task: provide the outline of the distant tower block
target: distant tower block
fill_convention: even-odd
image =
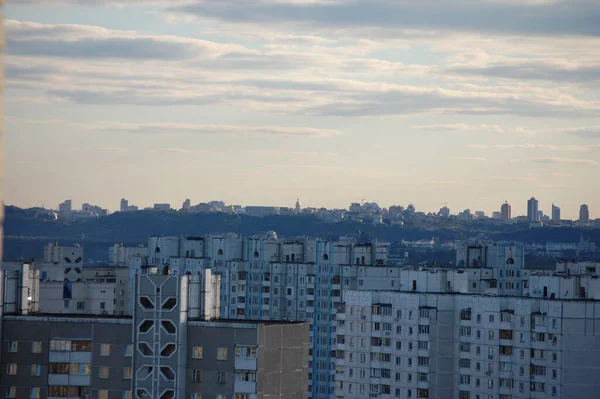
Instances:
[[[295,205],[295,213],[298,214],[300,213],[302,208],[301,207],[301,203],[299,199],[298,197]]]

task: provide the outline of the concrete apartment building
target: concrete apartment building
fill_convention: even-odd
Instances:
[[[340,379],[340,361],[337,357],[339,320],[335,316],[347,303],[349,294],[355,292],[388,291],[434,301],[462,296],[477,301],[489,301],[500,304],[501,298],[558,303],[583,301],[591,303],[600,299],[600,279],[591,264],[576,263],[558,264],[556,271],[533,272],[525,268],[522,246],[512,244],[457,243],[457,269],[401,267],[387,265],[388,243],[360,243],[349,240],[334,242],[310,239],[284,240],[272,232],[264,236],[240,237],[234,234],[212,235],[201,237],[149,237],[147,255],[133,253],[121,259],[119,267],[128,258],[130,267],[124,269],[129,277],[115,279],[115,314],[132,315],[138,306],[138,294],[127,282],[139,274],[160,271],[167,265],[171,275],[186,276],[206,292],[205,313],[219,314],[221,318],[254,323],[260,320],[306,321],[310,324],[308,384],[309,395],[315,398],[332,398],[338,396]],[[427,393],[433,398],[459,397],[459,392],[448,393],[431,390]],[[388,396],[380,391],[381,397],[395,397],[395,387]],[[85,268],[85,273],[94,273],[95,268]],[[461,374],[452,372],[456,380]],[[418,392],[411,390],[412,399]],[[447,356],[459,356],[458,352]]]
[[[578,300],[550,300],[500,296],[349,291],[337,315],[336,398],[447,398],[470,399],[565,398],[597,398],[600,391],[597,375],[600,371],[600,302]]]
[[[308,324],[299,322],[223,320],[206,313],[203,304],[211,299],[194,280],[194,276],[178,276],[166,274],[137,275],[135,287],[137,299],[133,317],[86,314],[42,314],[33,301],[28,300],[30,289],[21,281],[2,296],[4,302],[17,305],[4,307],[1,315],[0,392],[2,398],[88,398],[97,399],[138,398],[142,399],[203,398],[220,399],[307,398]]]

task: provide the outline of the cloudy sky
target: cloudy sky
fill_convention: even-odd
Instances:
[[[15,0],[5,7],[5,198],[8,205],[56,207],[65,198],[116,209],[122,196],[141,206],[167,201],[178,208],[186,197],[195,203],[217,199],[230,203],[293,206],[298,196],[306,206],[344,207],[363,198],[384,205],[414,203],[419,210],[435,211],[447,202],[453,213],[467,208],[492,212],[508,199],[514,214],[524,214],[528,197],[535,196],[547,214],[553,201],[562,208],[563,216],[576,219],[580,203],[589,203],[592,217],[600,217],[600,5],[597,0],[211,0],[184,1],[132,0]]]

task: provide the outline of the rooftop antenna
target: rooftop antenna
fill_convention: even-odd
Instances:
[[[362,197],[361,200],[361,206],[364,205],[364,202],[366,198]]]

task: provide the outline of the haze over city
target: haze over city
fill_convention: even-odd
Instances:
[[[115,210],[121,197],[146,207],[157,201],[178,204],[187,197],[197,202],[219,199],[231,204],[291,206],[299,196],[305,206],[341,208],[365,198],[384,206],[413,203],[420,209],[436,212],[446,201],[453,210],[496,211],[506,199],[516,215],[526,214],[526,200],[534,195],[547,215],[553,202],[560,205],[565,218],[577,219],[581,203],[600,210],[600,187],[595,183],[600,166],[600,67],[600,38],[600,12],[596,1],[463,1],[459,2],[421,1],[228,1],[106,1],[91,5],[73,0],[37,2],[24,0],[9,3],[4,9],[6,45],[5,138],[5,202],[23,207],[41,206],[54,207],[68,197],[75,203],[91,202]]]

